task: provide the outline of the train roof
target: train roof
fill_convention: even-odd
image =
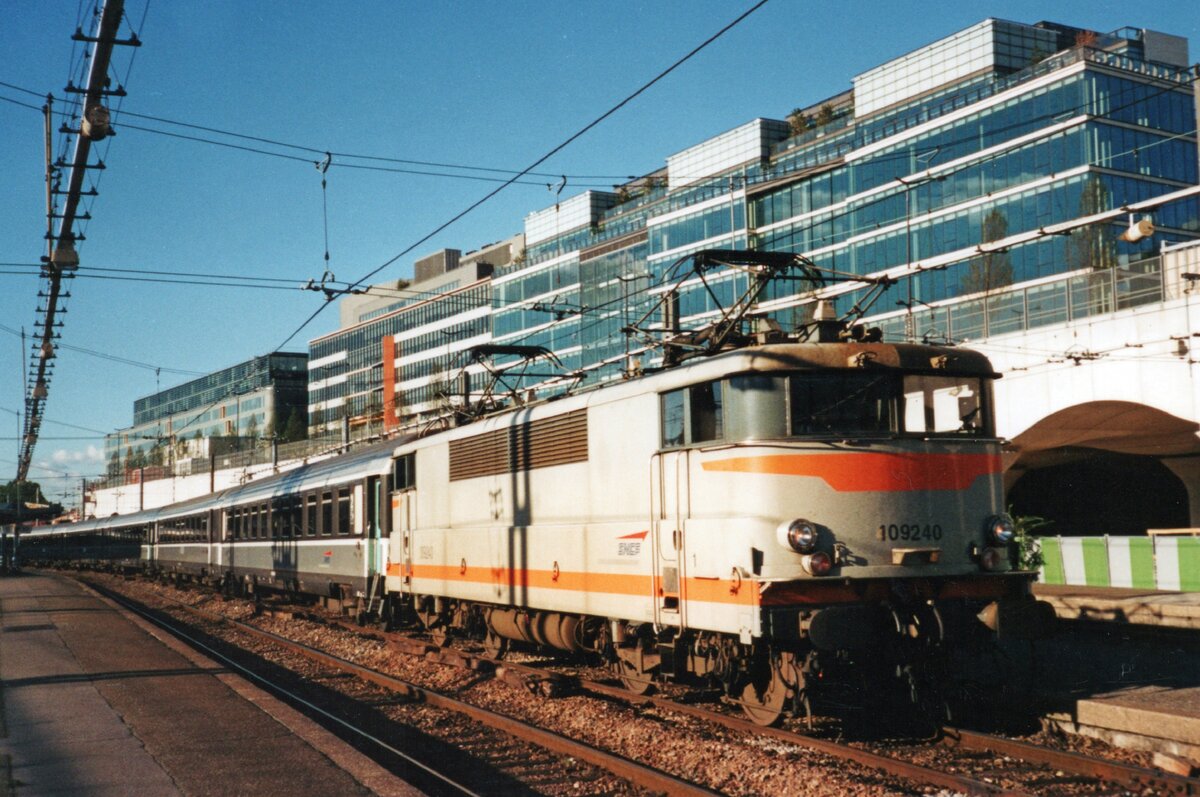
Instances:
[[[321,489],[330,485],[372,476],[390,473],[392,454],[401,440],[390,440],[299,467],[282,473],[251,482],[223,493],[214,501],[213,506],[225,506],[259,502],[280,496]]]
[[[943,373],[961,376],[998,377],[989,360],[981,353],[968,349],[912,343],[873,343],[849,341],[832,343],[780,343],[734,349],[708,357],[688,359],[680,365],[655,375],[665,381],[672,381],[671,375],[682,376],[685,383],[739,373],[805,369],[891,370],[909,372]]]
[[[910,343],[875,343],[848,341],[836,342],[776,343],[732,349],[709,356],[692,357],[677,365],[648,373],[641,377],[624,381],[604,383],[593,388],[548,397],[522,406],[505,408],[471,422],[416,440],[417,446],[441,440],[470,436],[479,432],[534,420],[639,395],[662,393],[691,385],[742,374],[841,369],[875,373],[911,373],[988,378],[1000,378],[985,355],[970,349]],[[392,447],[399,449],[407,440],[396,440]]]

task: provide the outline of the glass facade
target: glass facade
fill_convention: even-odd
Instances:
[[[134,425],[105,436],[105,456],[114,470],[117,463],[163,464],[157,461],[168,441],[217,437],[269,437],[280,423],[286,423],[294,411],[303,419],[306,415],[308,354],[277,352],[264,355],[137,400],[134,405]]]
[[[491,280],[484,280],[464,286],[449,288],[415,302],[409,301],[383,315],[371,313],[371,320],[310,342],[308,411],[310,432],[315,433],[337,428],[345,417],[352,425],[381,423],[384,410],[386,389],[384,384],[385,337],[391,344],[385,352],[398,366],[394,372],[400,386],[393,400],[398,413],[405,414],[406,408],[429,399],[430,383],[448,369],[455,353],[461,350],[469,326],[473,330],[473,338],[491,338]]]
[[[631,325],[662,326],[663,317],[650,311],[668,285],[678,287],[680,321],[689,328],[715,319],[751,286],[749,273],[728,268],[688,280],[679,259],[701,249],[746,248],[803,254],[818,266],[852,276],[892,273],[927,258],[968,251],[960,260],[904,278],[875,302],[866,321],[881,324],[889,337],[930,334],[960,339],[1017,330],[1154,300],[1152,261],[1159,244],[1200,238],[1200,205],[1194,197],[1155,210],[1156,235],[1133,244],[1118,240],[1125,219],[1028,241],[999,252],[969,254],[981,244],[1121,207],[1198,184],[1195,71],[1186,64],[1186,39],[1126,28],[1104,36],[1053,23],[1026,24],[990,19],[858,75],[851,94],[834,95],[819,125],[757,119],[667,158],[665,167],[612,193],[590,191],[526,216],[524,255],[499,269],[484,301],[491,310],[486,321],[453,317],[478,305],[449,293],[438,321],[387,316],[372,322],[361,347],[376,346],[384,334],[397,334],[396,359],[406,407],[426,406],[457,359],[450,341],[492,333],[496,343],[546,347],[568,372],[584,371],[584,385],[621,377],[628,369],[658,364],[649,351],[632,363],[646,341],[626,333]],[[360,402],[377,380],[378,350],[364,353],[359,363],[339,339],[351,329],[312,344],[315,408]],[[804,295],[814,284],[798,278],[772,282],[764,298],[771,317],[789,332],[812,313]],[[549,364],[512,385],[521,389],[554,390]],[[861,291],[836,298],[839,316],[863,299]],[[512,367],[516,357],[496,357],[495,367]]]
[[[494,304],[496,340],[550,347],[569,370],[586,369],[591,382],[620,376],[625,352],[639,347],[621,331],[649,308],[655,290],[679,280],[678,258],[701,248],[746,248],[803,253],[819,266],[847,274],[873,275],[928,258],[1158,196],[1198,182],[1194,74],[1185,66],[1147,60],[1139,30],[1096,37],[1067,26],[988,20],[855,78],[854,111],[792,136],[776,122],[759,120],[667,159],[667,185],[645,190],[637,182],[588,222],[531,246],[525,263],[510,268],[497,283]],[[1120,222],[1068,236],[1048,236],[992,256],[972,258],[908,278],[887,291],[874,305],[876,316],[895,339],[897,304],[945,302],[1085,269],[1123,267],[1152,256],[1159,243],[1200,237],[1200,208],[1194,198],[1155,211],[1156,236],[1133,245],[1119,241]],[[686,327],[714,318],[750,286],[747,274],[732,270],[682,284],[678,312]],[[1018,327],[1040,311],[1017,314],[997,296],[986,309],[962,309],[954,337]],[[799,294],[813,286],[798,280],[773,283],[766,294],[776,320],[788,331],[805,317]],[[702,157],[726,168],[719,173],[674,175],[671,169]],[[712,154],[736,141],[749,160],[733,165]],[[840,314],[863,297],[855,292],[835,300]],[[767,144],[764,157],[753,157],[755,131]],[[525,380],[529,388],[546,382],[537,377]]]

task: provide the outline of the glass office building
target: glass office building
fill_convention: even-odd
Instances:
[[[309,342],[308,414],[310,436],[338,431],[348,424],[355,439],[379,434],[400,424],[446,411],[453,402],[449,396],[464,367],[477,374],[483,366],[468,363],[470,347],[491,341],[492,305],[491,277],[495,269],[512,263],[524,246],[520,234],[464,254],[447,248],[415,262],[416,281],[374,285],[363,295],[345,297],[340,305],[341,329]]]
[[[268,438],[296,413],[302,427],[306,419],[308,354],[275,351],[136,400],[134,404],[134,425],[105,436],[105,455],[111,471],[144,464],[161,464],[167,444],[196,439],[220,437]]]
[[[1115,218],[1061,235],[1043,234],[1044,228],[1196,186],[1198,176],[1194,68],[1189,67],[1186,38],[1128,27],[1103,35],[1055,23],[1026,24],[991,18],[854,76],[849,87],[782,120],[758,118],[667,157],[663,168],[611,191],[587,191],[525,216],[523,236],[505,241],[488,279],[463,280],[343,307],[343,329],[310,343],[309,431],[326,431],[344,419],[385,428],[447,413],[455,406],[462,373],[483,370],[467,362],[470,347],[485,342],[528,349],[493,356],[490,367],[507,372],[505,389],[523,398],[580,382],[591,386],[658,363],[657,350],[644,351],[652,330],[665,324],[660,303],[668,288],[676,297],[679,327],[695,329],[719,317],[750,285],[747,271],[714,268],[701,279],[689,272],[688,255],[704,249],[750,249],[801,254],[827,274],[899,277],[867,310],[866,322],[881,327],[887,339],[965,340],[1154,301],[1160,244],[1200,238],[1195,195],[1155,209],[1156,235],[1129,244],[1117,238],[1128,220]],[[755,310],[789,332],[811,319],[813,278],[798,274],[771,283]],[[857,305],[869,291],[860,288],[833,299],[840,315]],[[1027,238],[995,252],[979,246],[1021,234]],[[435,258],[448,275],[459,274],[457,254]],[[524,366],[521,355],[538,349],[555,355]]]
[[[823,269],[854,275],[878,275],[961,251],[961,259],[902,279],[877,300],[866,317],[891,339],[926,334],[963,339],[1007,330],[1014,315],[1004,296],[1022,296],[1022,325],[1063,318],[1052,308],[1027,308],[1030,284],[1102,269],[1135,279],[1161,243],[1200,238],[1200,217],[1195,196],[1155,210],[1156,235],[1131,244],[1117,239],[1127,220],[1085,227],[1070,235],[1044,235],[1002,251],[971,255],[978,245],[1167,194],[1198,182],[1194,70],[1188,66],[1187,39],[1130,27],[1103,35],[1049,22],[1026,24],[990,19],[855,76],[851,88],[784,121],[757,119],[668,158],[664,169],[611,193],[590,191],[526,216],[526,258],[497,271],[493,284],[493,332],[497,343],[543,346],[557,354],[567,371],[585,369],[588,384],[619,376],[637,340],[621,332],[648,312],[666,285],[678,285],[681,326],[694,327],[714,318],[748,287],[748,274],[734,270],[689,281],[677,261],[694,251],[712,248],[747,248],[800,253]],[[800,279],[773,282],[759,307],[788,331],[804,321],[812,306],[802,294],[815,285]],[[976,303],[953,331],[946,325],[953,306]],[[862,290],[838,296],[835,307],[843,313],[863,297]],[[1116,279],[1117,293],[1091,306],[1104,309],[1126,300]]]

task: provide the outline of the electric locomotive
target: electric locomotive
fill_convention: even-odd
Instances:
[[[866,681],[897,680],[915,696],[937,691],[945,651],[981,638],[1036,635],[1053,614],[1030,596],[1031,573],[1014,571],[1013,520],[1003,513],[1001,442],[994,436],[991,383],[997,376],[983,355],[958,348],[842,340],[750,346],[685,362],[653,375],[500,414],[397,447],[387,593],[413,610],[437,637],[452,632],[478,636],[497,654],[512,640],[606,656],[629,687],[645,691],[656,680],[716,680],[756,723],[771,724],[788,712],[806,711],[822,685],[873,673]]]

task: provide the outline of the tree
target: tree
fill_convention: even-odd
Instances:
[[[286,424],[282,432],[279,436],[283,442],[291,442],[306,439],[307,431],[302,417],[299,408],[293,408],[287,419]]]
[[[795,136],[814,128],[814,122],[812,117],[805,113],[799,108],[795,108],[787,117],[791,135]]]
[[[148,463],[146,452],[140,447],[130,456],[126,458],[126,467],[129,469],[136,469],[146,467]]]
[[[835,111],[833,107],[830,103],[823,103],[818,110],[815,122],[818,127],[826,125],[835,120]]]
[[[1039,516],[1021,516],[1013,513],[1013,507],[1009,506],[1008,511],[1014,522],[1014,540],[1017,551],[1017,561],[1014,563],[1018,569],[1034,571],[1039,570],[1044,563],[1044,559],[1039,532],[1052,524],[1052,521]]]
[[[246,426],[245,437],[249,438],[252,441],[257,440],[259,433],[257,415],[252,413]]]
[[[114,450],[110,458],[109,459],[106,471],[107,475],[111,477],[116,476],[121,472],[121,462],[119,450]]]
[[[1116,266],[1116,237],[1109,223],[1100,222],[1074,230],[1068,242],[1068,262],[1072,270],[1090,269],[1091,273],[1087,275],[1087,297],[1088,307],[1081,310],[1087,315],[1112,310],[1112,282],[1110,270]],[[1109,209],[1109,196],[1107,188],[1099,176],[1092,176],[1084,185],[1081,194],[1079,216],[1089,216]]]
[[[998,288],[1012,284],[1014,277],[1010,256],[1006,251],[986,252],[971,260],[968,269],[961,282],[960,293],[969,294],[983,292],[985,295]],[[981,241],[985,243],[1000,240],[1006,237],[1008,229],[1007,219],[999,209],[994,208],[987,213],[982,222]]]
[[[0,488],[0,502],[7,503],[46,503],[39,483],[28,481],[19,482],[11,481]]]
[[[1068,261],[1073,269],[1089,268],[1096,270],[1112,268],[1116,262],[1116,239],[1110,225],[1106,223],[1098,223],[1072,231],[1068,249]],[[1088,216],[1108,210],[1110,204],[1108,190],[1100,176],[1092,176],[1083,187],[1080,200],[1079,216]]]

